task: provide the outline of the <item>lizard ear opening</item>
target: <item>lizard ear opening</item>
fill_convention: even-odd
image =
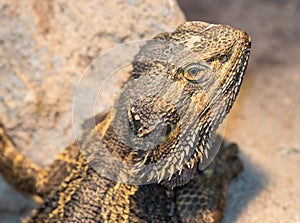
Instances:
[[[155,137],[155,142],[159,137],[161,140],[165,137],[168,137],[172,132],[175,128],[177,126],[173,124],[175,123],[171,123],[167,120],[156,120],[157,117],[153,117],[155,118],[147,123],[143,122],[141,119],[146,117],[141,117],[133,112],[133,108],[128,111],[128,119],[129,125],[133,134],[140,138],[143,138],[149,135],[153,135],[150,137]],[[148,117],[151,117],[151,113],[150,116]]]
[[[149,140],[155,140],[155,142],[161,142],[162,138],[166,137],[175,129],[176,125],[180,118],[176,108],[173,104],[169,102],[164,99],[159,99],[151,97],[144,97],[135,100],[132,102],[127,111],[128,122],[133,134],[140,138],[143,138],[147,136]]]

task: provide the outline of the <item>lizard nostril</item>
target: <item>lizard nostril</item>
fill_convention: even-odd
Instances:
[[[241,36],[245,41],[249,49],[251,47],[251,43],[252,41],[251,36],[247,33],[243,31],[241,31]]]

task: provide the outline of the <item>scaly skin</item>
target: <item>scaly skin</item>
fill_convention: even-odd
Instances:
[[[47,168],[41,169],[19,154],[12,141],[7,135],[3,126],[0,126],[0,170],[11,184],[27,193],[40,196],[44,201],[42,205],[31,213],[24,221],[29,222],[204,222],[208,223],[220,221],[225,206],[226,188],[230,181],[242,168],[242,164],[236,156],[237,146],[233,144],[222,146],[214,161],[203,171],[198,170],[206,159],[213,155],[217,143],[213,144],[212,135],[232,107],[241,85],[249,56],[250,44],[250,37],[244,32],[225,25],[212,25],[202,22],[187,22],[178,27],[173,33],[162,33],[144,45],[134,59],[131,77],[116,101],[114,107],[106,114],[99,116],[85,127],[85,136],[80,143],[80,151],[75,142]],[[104,166],[109,167],[103,170]]]

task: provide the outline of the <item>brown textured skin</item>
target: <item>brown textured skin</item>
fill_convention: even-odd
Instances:
[[[250,45],[250,38],[245,32],[223,25],[211,25],[201,22],[187,22],[172,33],[164,33],[155,37],[155,41],[168,41],[169,44],[157,47],[156,42],[148,42],[136,57],[131,78],[124,88],[112,109],[107,114],[96,117],[94,127],[87,124],[85,137],[79,145],[84,152],[80,152],[76,143],[71,145],[48,167],[42,169],[31,163],[17,151],[13,142],[5,132],[4,126],[0,125],[0,169],[7,181],[19,189],[31,195],[39,195],[44,202],[26,218],[23,222],[200,222],[211,223],[220,221],[225,206],[226,188],[230,181],[242,168],[242,163],[236,156],[238,147],[234,144],[222,145],[218,155],[205,171],[198,171],[197,166],[214,145],[208,143],[209,132],[213,132],[229,111],[236,98],[248,60]],[[108,151],[123,162],[135,166],[138,170],[140,166],[151,164],[166,160],[163,167],[157,171],[151,170],[148,176],[152,184],[140,185],[132,185],[114,181],[98,175],[94,168],[99,158],[101,164],[106,163],[111,166],[107,171],[115,171],[113,163],[104,151]],[[147,139],[148,135],[160,136],[161,142],[155,147],[133,149],[121,142],[118,137],[129,138],[131,133],[136,138],[131,142],[139,144],[139,139]],[[183,150],[192,151],[191,156],[184,156]],[[217,84],[222,93],[215,91],[213,83]],[[195,75],[190,71],[191,66],[198,69]],[[189,51],[180,53],[182,46]],[[120,131],[115,132],[113,127],[118,127]],[[128,173],[128,178],[132,177],[132,173]],[[209,104],[209,99],[216,103]],[[215,79],[210,79],[212,73]]]

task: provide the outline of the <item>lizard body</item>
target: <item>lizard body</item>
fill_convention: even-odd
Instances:
[[[237,146],[233,144],[223,144],[214,161],[204,170],[198,170],[203,160],[208,157],[216,144],[212,144],[212,135],[231,108],[239,91],[249,56],[251,41],[249,36],[244,32],[225,25],[213,25],[202,22],[186,22],[178,27],[173,33],[161,33],[145,44],[136,56],[132,66],[132,75],[109,112],[92,120],[92,129],[87,128],[85,136],[79,144],[73,143],[48,167],[41,169],[28,161],[25,157],[19,154],[12,140],[6,135],[4,127],[0,125],[0,169],[7,181],[22,190],[32,195],[39,195],[44,202],[26,218],[23,222],[207,222],[217,222],[221,219],[225,204],[226,190],[228,183],[242,169],[242,163],[237,157]],[[111,178],[105,177],[110,174]]]

